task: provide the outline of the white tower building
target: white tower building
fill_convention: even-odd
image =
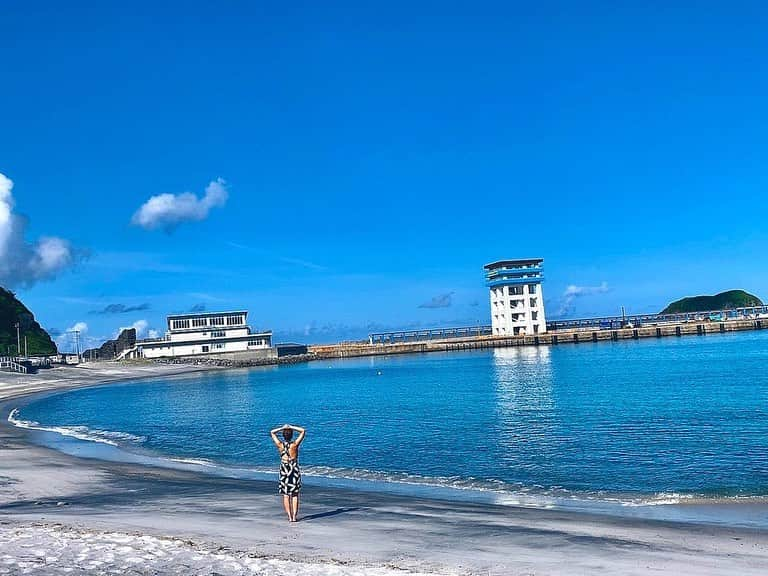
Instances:
[[[542,289],[543,271],[543,259],[504,260],[495,262],[483,266],[486,272],[486,283],[490,291],[491,320],[493,335],[523,335],[540,334],[546,332],[546,322]]]

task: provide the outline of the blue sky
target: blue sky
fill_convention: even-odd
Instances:
[[[94,342],[138,321],[143,329],[162,329],[165,314],[186,310],[247,308],[254,327],[274,329],[278,340],[320,341],[364,336],[370,328],[486,323],[490,320],[482,265],[498,258],[545,257],[547,316],[604,314],[653,311],[682,296],[740,287],[768,298],[766,209],[768,92],[768,11],[760,2],[526,3],[500,2],[249,2],[121,3],[9,1],[0,5],[0,172],[13,182],[15,256],[6,250],[0,272],[48,329],[64,330],[82,321]],[[154,196],[188,192],[199,200],[170,227],[167,212],[141,225],[135,214]],[[41,260],[40,238],[61,238],[68,251],[55,260]],[[205,188],[219,179],[225,195],[205,204]],[[567,286],[587,287],[577,299],[563,301]],[[20,258],[49,268],[21,271]]]

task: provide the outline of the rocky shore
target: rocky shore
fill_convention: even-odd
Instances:
[[[244,359],[211,358],[207,357],[188,357],[168,358],[153,360],[156,364],[177,365],[204,366],[226,368],[242,368],[258,366],[275,365],[286,365],[304,363],[318,359],[312,352],[307,354],[295,355],[280,357]]]

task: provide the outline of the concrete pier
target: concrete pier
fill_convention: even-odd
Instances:
[[[514,336],[480,336],[387,344],[372,344],[365,342],[310,346],[309,351],[318,359],[325,359],[415,353],[473,350],[519,346],[560,345],[647,338],[677,337],[741,331],[758,330],[768,327],[768,319],[736,320],[691,322],[613,329],[586,329],[564,330],[536,335]]]

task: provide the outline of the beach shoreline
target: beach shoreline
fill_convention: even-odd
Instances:
[[[641,574],[658,569],[681,574],[759,574],[768,559],[768,537],[759,529],[608,516],[579,512],[442,500],[308,485],[304,494],[303,522],[290,527],[283,516],[272,482],[217,477],[193,471],[81,458],[34,444],[31,431],[13,426],[4,418],[0,426],[0,457],[4,463],[0,488],[0,558],[13,559],[18,541],[30,541],[41,547],[77,542],[97,561],[105,549],[88,545],[89,540],[148,538],[167,543],[192,567],[194,557],[212,558],[210,550],[225,550],[219,572],[237,574],[258,568],[266,574],[296,573],[387,574],[386,569],[453,574],[553,574],[610,573]],[[149,377],[169,377],[212,368],[152,365],[105,364],[26,377],[0,377],[0,400],[20,399],[28,395]],[[173,572],[171,559],[143,558],[158,573]],[[284,562],[293,559],[301,565],[261,565],[271,559]],[[211,569],[210,564],[200,564],[198,574]],[[84,564],[81,573],[97,569]]]

